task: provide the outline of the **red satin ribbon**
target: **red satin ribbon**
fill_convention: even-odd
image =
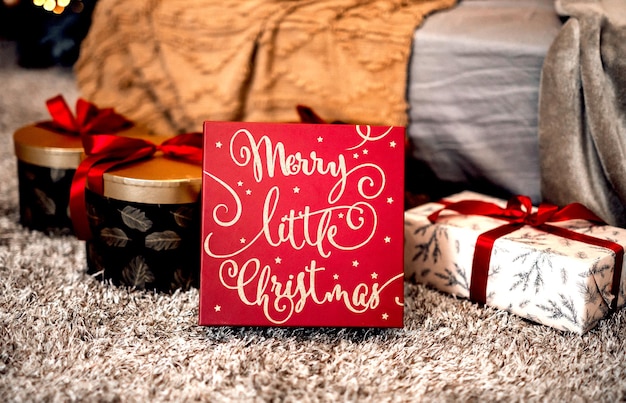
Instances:
[[[113,108],[106,108],[100,109],[93,104],[80,98],[76,102],[76,117],[73,113],[62,96],[59,95],[46,101],[47,108],[53,120],[39,123],[38,126],[64,134],[76,136],[87,134],[93,134],[114,133],[130,127],[134,124],[121,115],[115,112]]]
[[[146,140],[106,134],[82,136],[84,150],[87,156],[78,167],[74,176],[70,192],[70,214],[76,236],[80,239],[87,240],[91,238],[88,219],[86,213],[85,188],[88,182],[92,190],[102,196],[104,192],[104,183],[103,174],[114,167],[152,157],[157,151],[161,151],[165,157],[182,160],[196,164],[202,164],[202,133],[189,133],[179,135],[169,139],[158,145]]]
[[[505,209],[493,203],[476,200],[467,200],[456,202],[440,201],[445,207],[431,214],[428,218],[431,222],[435,222],[444,210],[452,210],[464,215],[478,215],[494,217],[508,221],[508,223],[478,235],[472,266],[472,272],[470,282],[470,300],[483,304],[486,303],[486,292],[489,268],[493,246],[497,239],[526,225],[534,227],[542,231],[566,238],[610,249],[615,253],[615,265],[613,274],[611,292],[614,297],[610,307],[613,312],[617,307],[624,254],[624,248],[617,243],[594,237],[549,224],[551,222],[558,222],[576,219],[583,219],[601,225],[607,225],[604,221],[580,203],[573,203],[561,208],[551,204],[545,203],[540,204],[536,211],[532,212],[532,201],[526,196],[515,196],[509,200]]]

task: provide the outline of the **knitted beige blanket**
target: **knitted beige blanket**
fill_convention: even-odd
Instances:
[[[296,104],[306,104],[329,121],[338,120],[347,122],[404,126],[407,121],[406,89],[408,60],[414,31],[429,13],[454,6],[457,0],[191,0],[180,2],[154,0],[98,0],[89,34],[83,43],[75,71],[82,96],[100,106],[110,106],[153,131],[166,134],[201,130],[204,120],[277,121],[297,121]]]

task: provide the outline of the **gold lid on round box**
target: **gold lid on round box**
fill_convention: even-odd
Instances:
[[[80,135],[75,135],[65,134],[41,127],[36,124],[32,124],[20,128],[13,133],[15,154],[18,159],[29,164],[50,168],[59,169],[76,169],[83,158],[83,147]],[[116,135],[133,137],[138,136],[145,135],[147,129],[135,126],[128,128],[115,133]]]
[[[172,158],[166,157],[158,150],[153,157],[113,168],[103,174],[104,192],[104,197],[131,202],[153,204],[176,204],[193,203],[197,201],[199,196],[202,182],[202,170],[200,165]],[[157,135],[141,135],[135,136],[149,141],[155,144],[160,144],[171,137]],[[86,187],[90,188],[88,182]]]
[[[16,157],[22,161],[31,164],[50,168],[63,169],[76,169],[80,163],[82,158],[83,148],[80,136],[76,136],[58,133],[35,125],[29,125],[21,128],[16,131],[13,136],[15,153]]]

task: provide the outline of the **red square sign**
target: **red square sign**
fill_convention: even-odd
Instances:
[[[403,230],[404,128],[322,124],[302,124],[206,122],[204,128],[204,149],[202,206],[202,253],[199,320],[200,325],[301,326],[358,327],[401,327],[403,323]]]

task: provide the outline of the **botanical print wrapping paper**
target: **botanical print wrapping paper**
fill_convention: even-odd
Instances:
[[[582,334],[595,326],[597,322],[608,314],[610,304],[614,297],[610,293],[615,259],[614,251],[550,234],[530,226],[526,226],[496,240],[492,252],[486,292],[488,305],[508,311],[536,322],[556,328]],[[428,218],[430,214],[445,207],[439,203],[428,203],[405,212],[405,277],[457,296],[468,298],[473,258],[477,238],[481,233],[505,224],[501,219],[475,215],[461,215],[452,211],[442,213],[436,223],[431,223]],[[553,224],[595,237],[626,245],[626,229],[605,225],[595,225],[583,220],[571,220]],[[471,192],[463,192],[446,198],[450,201],[477,200],[492,202],[504,207],[506,201]],[[625,271],[622,269],[618,307],[623,307],[625,298]]]

